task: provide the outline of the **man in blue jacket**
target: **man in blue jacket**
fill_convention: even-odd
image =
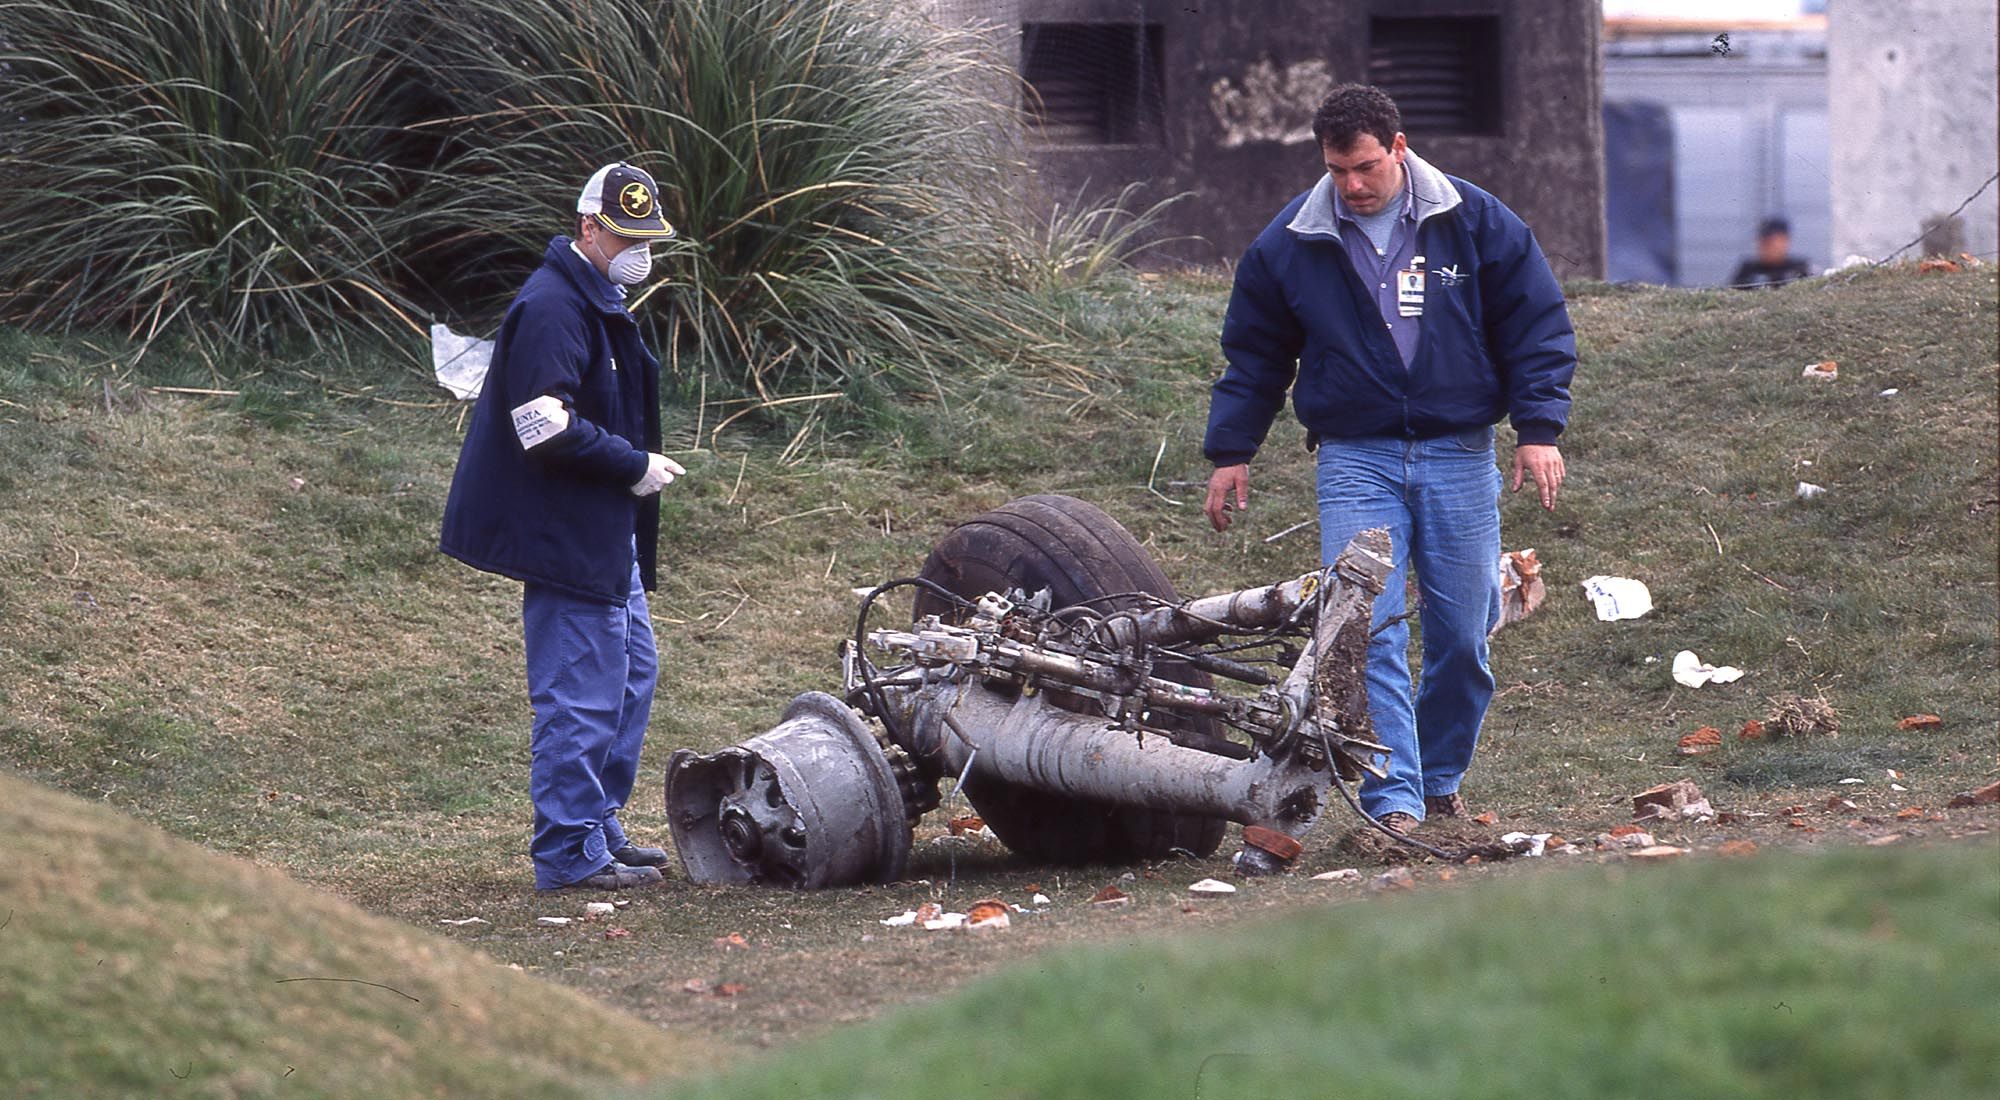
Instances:
[[[1343,84],[1326,97],[1312,123],[1328,174],[1284,209],[1257,237],[1238,266],[1220,340],[1228,365],[1214,387],[1204,450],[1214,465],[1204,511],[1219,532],[1249,500],[1249,466],[1288,393],[1316,453],[1322,554],[1328,564],[1361,530],[1383,526],[1392,533],[1395,567],[1373,609],[1377,628],[1366,661],[1374,737],[1392,749],[1385,778],[1363,782],[1362,806],[1388,829],[1407,834],[1428,814],[1462,817],[1468,812],[1459,792],[1493,688],[1485,641],[1499,614],[1499,490],[1493,426],[1506,415],[1517,433],[1510,487],[1534,480],[1543,508],[1553,509],[1565,470],[1556,440],[1566,424],[1576,345],[1561,290],[1528,227],[1493,196],[1410,153],[1394,102],[1377,88]],[[1410,571],[1418,585],[1423,649],[1421,685],[1413,695],[1403,614]]]
[[[526,670],[533,717],[530,788],[534,809],[533,857],[537,889],[617,889],[660,882],[666,851],[631,843],[616,817],[632,792],[656,682],[657,658],[644,591],[655,588],[659,491],[686,471],[660,453],[658,366],[625,305],[626,287],[643,282],[651,268],[650,244],[675,235],[659,212],[656,183],[646,172],[621,162],[596,171],[579,197],[576,238],[557,236],[508,310],[465,438],[445,511],[440,549],[471,566],[522,581]]]

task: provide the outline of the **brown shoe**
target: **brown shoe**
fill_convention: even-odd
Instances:
[[[1427,815],[1462,819],[1469,819],[1472,815],[1466,803],[1458,792],[1445,795],[1424,797]]]
[[[1399,836],[1409,836],[1420,822],[1413,814],[1397,811],[1392,811],[1382,815],[1376,819],[1377,824]]]

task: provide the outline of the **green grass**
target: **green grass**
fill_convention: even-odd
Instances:
[[[1167,1097],[1483,1097],[1501,1100],[1888,1098],[1987,1095],[2000,1080],[2000,1033],[1989,1025],[2000,982],[1992,948],[2000,928],[2000,848],[1987,844],[1896,856],[1867,851],[1577,872],[1554,884],[1544,876],[1303,911],[1214,933],[1050,954],[940,1001],[782,1053],[717,1080],[634,1094],[683,1097]]]
[[[670,1043],[639,1020],[565,990],[554,989],[418,928],[368,915],[330,895],[301,887],[278,872],[207,852],[105,808],[5,775],[0,777],[0,991],[0,1091],[11,1097],[407,1097],[425,1095],[497,1097],[582,1097],[667,1070],[713,1064],[707,1047],[683,1038]]]
[[[1221,858],[1136,869],[1134,909],[1109,917],[1081,903],[1125,868],[1053,871],[920,832],[911,883],[801,897],[670,884],[636,905],[624,941],[536,926],[527,859],[527,758],[516,586],[458,567],[432,551],[464,409],[374,363],[261,356],[217,362],[159,344],[135,367],[130,344],[97,334],[62,339],[0,333],[0,765],[465,944],[686,1036],[782,1045],[869,1018],[1068,945],[1151,939],[1193,925],[1232,935],[1240,917],[1324,902],[1324,884],[1280,879],[1185,915],[1184,883],[1228,871]],[[1575,287],[1584,358],[1566,450],[1572,477],[1553,516],[1522,495],[1502,502],[1505,544],[1539,549],[1550,602],[1494,640],[1498,697],[1466,793],[1512,828],[1586,838],[1625,819],[1631,792],[1691,777],[1734,822],[1662,828],[1662,838],[1704,849],[1740,837],[1771,847],[1837,847],[1893,832],[1928,841],[1993,827],[1992,810],[1944,810],[1949,794],[1992,781],[2000,767],[1996,499],[1996,315],[1993,269],[1923,277],[1906,267],[1752,294]],[[629,822],[640,836],[665,838],[658,777],[674,748],[711,750],[765,731],[794,693],[834,683],[836,642],[853,629],[851,588],[910,573],[950,524],[1028,492],[1066,491],[1096,502],[1131,529],[1186,594],[1294,576],[1317,560],[1312,531],[1263,540],[1312,516],[1311,469],[1295,424],[1281,423],[1256,468],[1253,505],[1226,537],[1210,533],[1196,510],[1208,468],[1198,454],[1226,282],[1194,277],[1126,280],[1072,305],[1086,377],[975,372],[957,394],[871,409],[803,432],[743,419],[714,431],[741,403],[677,401],[666,409],[668,446],[691,471],[663,498],[664,578],[651,603],[667,670]],[[892,936],[874,922],[918,901],[1025,897],[1034,884],[1058,907],[988,939]],[[1825,696],[1843,716],[1839,738],[1739,743],[1733,731],[1784,693]],[[1596,622],[1576,585],[1597,572],[1649,583],[1659,610],[1635,623]],[[1672,685],[1666,666],[1681,647],[1749,671],[1740,683],[1693,690]],[[1343,867],[1337,814],[1306,840],[1305,870]],[[1717,753],[1678,758],[1676,739],[1703,724],[1731,735]],[[731,1000],[680,993],[688,978],[742,983]],[[1920,710],[1945,717],[1936,731],[1895,731],[1895,720]],[[1838,359],[1839,382],[1800,380],[1804,362]],[[1460,872],[1467,878],[1526,878],[1527,865]],[[1798,479],[1829,487],[1817,502],[1791,500]],[[714,945],[735,932],[752,940],[747,952]],[[491,925],[437,926],[476,913]],[[1860,807],[1820,810],[1835,793]]]

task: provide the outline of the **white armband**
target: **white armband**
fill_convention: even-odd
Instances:
[[[571,417],[557,397],[543,395],[513,409],[511,414],[515,432],[524,450],[528,450],[556,436],[566,429]]]

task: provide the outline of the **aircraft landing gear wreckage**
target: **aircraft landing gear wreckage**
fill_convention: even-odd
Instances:
[[[1028,859],[1057,863],[1117,862],[1214,853],[1230,820],[1246,827],[1236,865],[1247,874],[1282,870],[1321,815],[1329,788],[1379,770],[1386,748],[1371,741],[1362,671],[1373,604],[1391,567],[1388,533],[1378,529],[1359,534],[1330,567],[1274,584],[1184,601],[1130,533],[1098,508],[1068,496],[1025,497],[959,525],[939,541],[917,577],[887,582],[864,596],[854,640],[843,644],[841,695],[809,691],[793,700],[774,729],[709,756],[678,750],[667,767],[666,808],[676,847],[692,881],[815,889],[903,876],[917,819],[939,804],[938,784],[951,777],[1002,843]],[[911,627],[864,632],[870,605],[885,593],[904,586],[918,589]]]

